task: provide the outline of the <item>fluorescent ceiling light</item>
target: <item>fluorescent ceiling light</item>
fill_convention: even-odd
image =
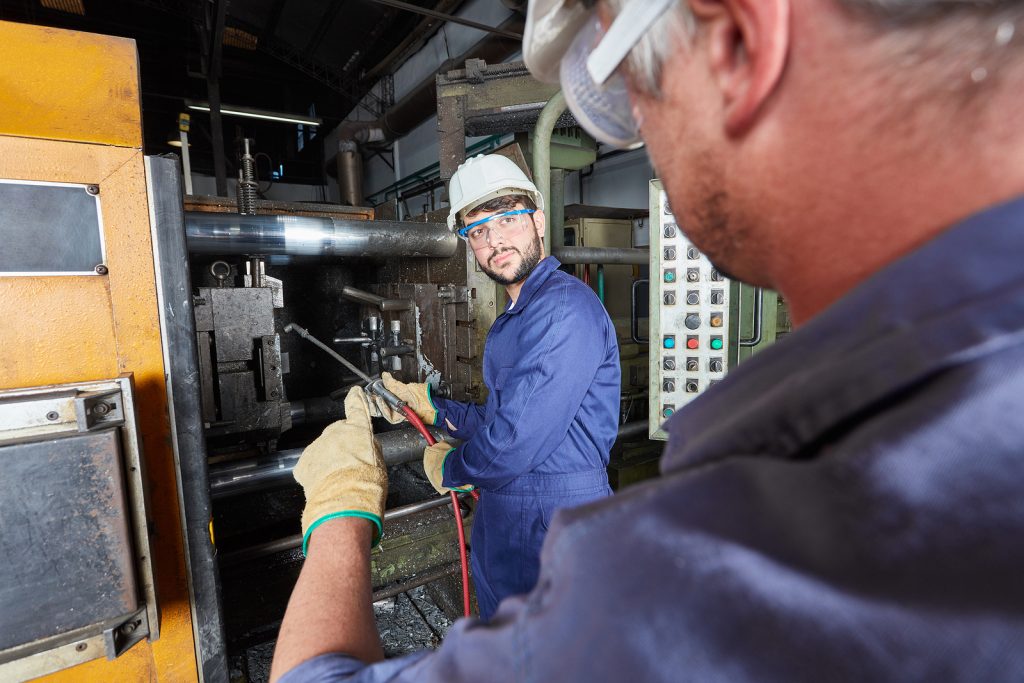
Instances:
[[[248,118],[314,126],[322,125],[322,119],[281,112],[276,112],[231,105],[222,105],[219,112],[223,115]],[[186,102],[187,109],[198,111],[209,112],[210,108],[207,102]]]

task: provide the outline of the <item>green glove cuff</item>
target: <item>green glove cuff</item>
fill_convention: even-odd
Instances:
[[[451,448],[445,455],[442,461],[441,465],[442,483],[444,478],[444,467],[448,457],[457,448]],[[458,488],[452,487],[451,490],[462,493],[467,493],[473,491],[475,487],[471,485],[462,488]]]
[[[437,426],[440,415],[439,410],[434,401],[429,383],[425,383],[426,391],[428,400],[431,406],[435,411],[435,416],[431,426]]]
[[[322,524],[333,519],[348,517],[353,517],[366,519],[373,522],[376,526],[376,533],[372,544],[371,549],[377,546],[382,538],[383,532],[382,521],[380,517],[371,513],[357,510],[349,510],[329,514],[322,517],[309,526],[303,537],[302,548],[303,555],[307,556],[307,550],[310,537],[313,531]]]

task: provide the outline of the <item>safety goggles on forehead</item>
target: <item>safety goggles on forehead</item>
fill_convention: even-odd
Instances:
[[[567,102],[578,123],[599,141],[619,149],[632,149],[642,145],[638,123],[632,113],[632,106],[623,75],[615,72],[628,55],[655,23],[678,0],[632,0],[622,10],[612,23],[607,32],[603,31],[596,15],[591,16],[580,30],[561,61],[560,79]]]

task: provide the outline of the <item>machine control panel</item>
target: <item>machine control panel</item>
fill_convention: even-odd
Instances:
[[[731,283],[717,270],[700,250],[686,238],[673,213],[667,196],[659,180],[652,180],[650,188],[651,243],[649,431],[651,439],[667,439],[667,433],[660,427],[666,419],[724,377],[729,365]]]

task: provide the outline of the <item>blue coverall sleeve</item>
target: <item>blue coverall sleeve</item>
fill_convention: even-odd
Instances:
[[[485,407],[477,404],[440,398],[433,398],[434,404],[438,411],[438,415],[436,419],[436,427],[447,428],[445,421],[449,421],[455,429],[448,431],[454,436],[462,440],[467,440],[473,436],[484,419]]]
[[[443,483],[447,486],[469,484],[493,490],[534,469],[554,451],[564,439],[607,353],[605,328],[607,315],[597,299],[575,296],[568,283],[560,283],[557,288],[532,301],[531,305],[541,308],[529,310],[531,324],[522,331],[517,346],[523,351],[510,359],[512,366],[499,370],[498,380],[490,390],[499,394],[499,402],[492,418],[445,460]]]

